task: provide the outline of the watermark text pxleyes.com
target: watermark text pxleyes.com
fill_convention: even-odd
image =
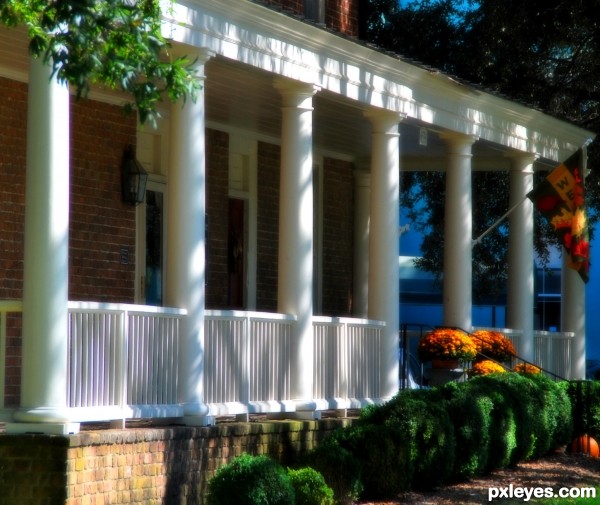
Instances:
[[[596,498],[596,489],[591,487],[563,487],[557,490],[551,487],[522,487],[511,484],[506,487],[494,487],[488,488],[488,501],[492,501],[496,499],[511,499],[516,498],[526,502],[534,498]]]

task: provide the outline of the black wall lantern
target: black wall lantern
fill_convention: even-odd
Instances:
[[[140,163],[136,159],[134,150],[131,144],[124,151],[121,168],[122,174],[122,191],[123,201],[135,206],[144,202],[146,186],[148,178],[148,174]]]

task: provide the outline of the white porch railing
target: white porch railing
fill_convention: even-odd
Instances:
[[[84,302],[69,302],[69,322],[68,335],[69,345],[67,387],[67,406],[71,409],[74,421],[120,419],[146,417],[168,417],[181,415],[177,389],[179,352],[179,327],[186,314],[184,310],[146,306]]]
[[[572,345],[575,334],[571,332],[558,332],[534,331],[534,363],[560,377],[567,379],[573,378],[572,371]]]
[[[180,346],[180,328],[187,313],[182,310],[146,306],[69,301],[68,360],[66,401],[75,422],[151,417],[178,417],[184,414],[178,393]],[[291,359],[294,317],[278,314],[235,311],[207,311],[205,318],[204,374],[204,399],[212,416],[235,414],[289,412],[297,408],[291,397]],[[318,409],[356,408],[380,399],[380,351],[383,322],[346,318],[314,317],[314,375],[313,400]],[[534,332],[534,363],[564,378],[571,378],[572,333]],[[0,418],[5,418],[9,409],[4,409],[7,323],[10,314],[22,312],[21,301],[0,301]],[[522,334],[518,331],[501,329],[518,348]]]
[[[566,379],[572,379],[572,344],[575,334],[571,332],[553,332],[536,330],[533,333],[534,340],[533,345],[533,357],[532,362],[543,369],[559,377]],[[485,328],[486,329],[498,331],[502,333],[510,339],[519,354],[521,349],[523,332],[521,330]]]
[[[314,340],[314,360],[313,395],[316,400],[324,402],[325,408],[338,409],[362,407],[366,404],[378,402],[380,398],[380,351],[383,322],[346,318],[335,318],[316,316],[313,318]]]
[[[232,414],[293,411],[296,407],[290,396],[290,363],[292,331],[296,319],[292,316],[269,313],[234,311],[218,311],[212,310],[205,313],[204,398],[212,416]]]

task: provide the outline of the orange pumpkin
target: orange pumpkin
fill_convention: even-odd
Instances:
[[[583,453],[588,455],[594,458],[600,458],[600,448],[596,440],[588,435],[582,435],[573,440],[571,449],[573,453]]]

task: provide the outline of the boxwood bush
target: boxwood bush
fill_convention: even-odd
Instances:
[[[540,375],[530,376],[505,373],[478,377],[463,383],[451,383],[441,388],[403,391],[384,405],[365,409],[356,425],[338,431],[323,443],[312,455],[315,465],[333,488],[339,503],[351,503],[362,486],[364,498],[391,498],[406,490],[431,488],[448,482],[472,477],[528,459],[539,457],[569,441],[572,434],[572,411],[569,396],[572,392],[569,386],[556,383]],[[590,414],[588,422],[593,424],[594,416]]]
[[[561,388],[570,399],[573,410],[573,425],[574,435],[587,434],[600,441],[600,381],[567,381],[560,383]]]
[[[229,463],[220,467],[208,484],[207,505],[294,505],[295,501],[294,489],[287,473],[281,465],[267,456],[254,456],[243,454],[234,459]]]
[[[288,469],[288,475],[295,492],[295,505],[333,505],[334,501],[334,496],[333,491],[326,483],[321,473],[310,467],[295,469]]]
[[[483,473],[488,467],[488,460],[490,451],[491,439],[492,413],[494,406],[492,398],[485,394],[478,394],[461,383],[452,382],[446,385],[442,391],[446,400],[447,410],[454,428],[455,443],[457,448],[453,472],[453,479],[466,479]]]

